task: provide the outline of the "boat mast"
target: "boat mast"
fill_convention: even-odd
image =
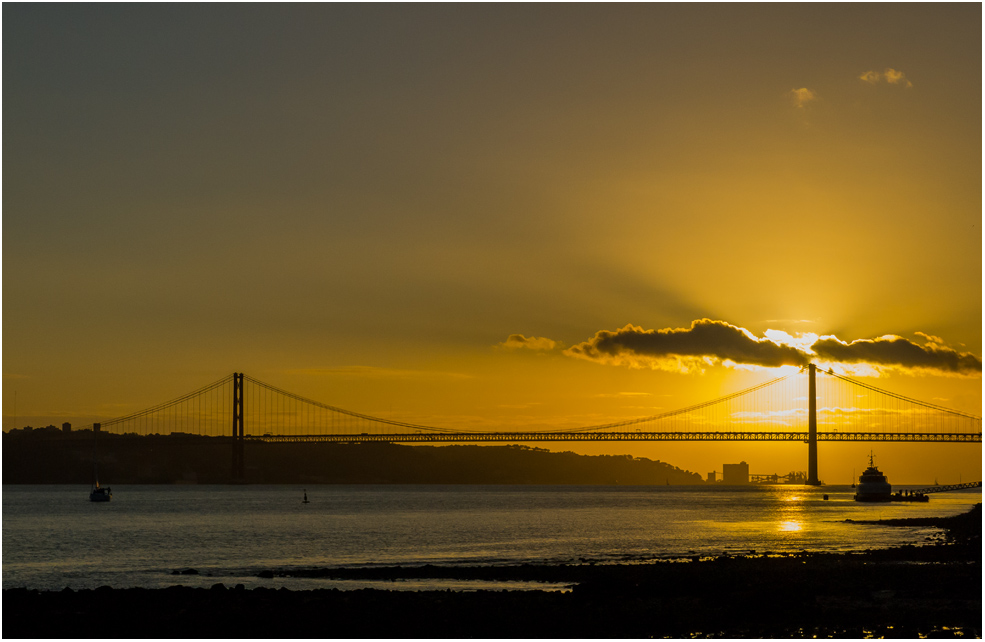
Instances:
[[[97,446],[98,442],[97,440],[101,427],[101,423],[93,423],[93,453],[92,457],[93,463],[93,487],[98,488],[99,484],[98,479],[97,454]]]

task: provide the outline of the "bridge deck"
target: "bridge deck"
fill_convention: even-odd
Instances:
[[[281,435],[245,436],[247,440],[270,442],[390,443],[481,443],[616,441],[735,441],[808,442],[810,433],[801,431],[787,432],[759,431],[755,432],[690,432],[680,431],[658,432],[633,431],[629,432],[547,432],[427,433],[423,432],[390,434],[382,433]],[[952,443],[982,443],[982,433],[917,433],[867,432],[817,432],[817,441],[862,442],[929,442]]]

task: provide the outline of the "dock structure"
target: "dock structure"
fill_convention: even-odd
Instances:
[[[974,482],[969,482],[956,484],[942,485],[937,485],[925,488],[911,490],[907,492],[927,494],[974,488],[980,488],[982,485],[982,481],[976,481]]]

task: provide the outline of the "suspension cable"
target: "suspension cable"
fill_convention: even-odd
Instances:
[[[233,375],[229,375],[213,383],[171,400],[143,410],[127,415],[108,420],[101,423],[102,426],[108,426],[135,419],[147,416],[176,405],[198,395],[206,393],[226,384],[232,379]]]
[[[550,432],[562,432],[566,433],[599,430],[628,426],[645,422],[659,420],[689,413],[740,397],[778,383],[786,379],[792,375],[786,375],[767,382],[709,401],[656,415],[600,425],[596,425],[568,430],[552,431]]]
[[[942,406],[907,397],[899,394],[884,390],[869,384],[863,383],[835,373],[832,371],[821,370],[821,372],[866,389],[877,392],[892,398],[935,410],[970,419],[981,421],[981,417],[960,411],[955,410]]]
[[[451,433],[472,432],[479,433],[483,431],[472,431],[457,429],[435,427],[404,422],[376,417],[343,409],[309,399],[265,383],[253,378],[248,375],[244,375],[245,379],[256,385],[295,401],[305,403],[347,416],[384,424],[420,430]]]

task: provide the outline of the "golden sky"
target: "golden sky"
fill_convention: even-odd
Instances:
[[[4,5],[3,427],[98,420],[153,406],[236,371],[335,406],[432,425],[501,428],[585,425],[649,415],[713,398],[772,377],[774,372],[733,367],[824,362],[890,390],[981,416],[981,5],[967,4],[302,5]],[[874,447],[892,479],[981,478],[981,446],[882,446],[821,446],[820,478],[844,484]],[[742,458],[763,473],[806,469],[806,447],[763,444],[608,445],[596,450],[657,458],[703,474]]]

